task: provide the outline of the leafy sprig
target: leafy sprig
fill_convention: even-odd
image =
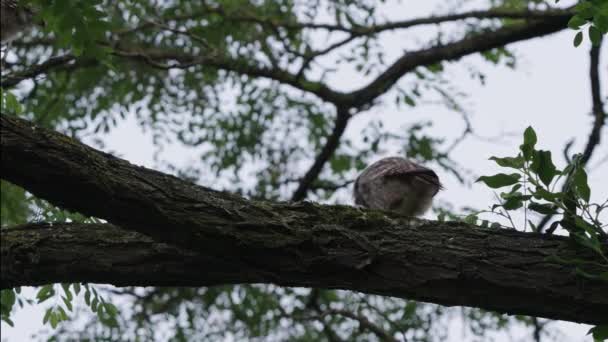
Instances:
[[[583,27],[588,26],[588,36],[593,45],[599,45],[603,35],[608,34],[608,3],[604,0],[584,0],[575,6],[575,15],[569,20],[568,25],[571,29],[578,31],[574,38],[573,43],[576,48],[583,42]]]
[[[511,188],[500,193],[500,203],[492,206],[490,212],[497,212],[505,216],[509,216],[508,212],[523,208],[525,217],[524,224],[524,230],[530,225],[533,231],[541,232],[542,228],[535,225],[532,221],[527,219],[528,211],[544,215],[554,215],[558,217],[546,232],[550,233],[561,227],[568,232],[570,236],[580,244],[590,248],[608,263],[608,259],[602,243],[608,239],[608,235],[605,230],[607,225],[600,221],[600,213],[608,207],[608,201],[601,204],[590,202],[591,191],[587,181],[587,174],[581,161],[582,155],[575,155],[569,164],[562,171],[554,165],[550,151],[536,149],[537,136],[532,127],[528,127],[524,133],[523,142],[520,146],[520,151],[515,157],[490,157],[495,163],[502,167],[512,169],[517,172],[503,173],[479,177],[477,182],[482,182],[492,189]],[[562,188],[558,189],[559,184],[563,184]],[[560,182],[564,177],[565,181]]]

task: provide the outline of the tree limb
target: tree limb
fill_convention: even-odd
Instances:
[[[603,38],[598,45],[591,47],[590,54],[590,67],[589,71],[591,92],[592,108],[592,112],[594,119],[587,143],[583,151],[581,161],[584,167],[590,159],[596,147],[600,144],[601,136],[601,131],[605,123],[606,118],[606,114],[601,96],[600,79],[599,73],[600,67],[600,52]],[[537,231],[542,232],[544,228],[554,216],[553,214],[548,214],[541,219],[537,226]],[[572,141],[566,145],[566,152],[571,147]],[[567,179],[562,189],[564,191],[569,181]],[[554,229],[548,229],[546,233],[552,233]],[[568,155],[565,159],[569,159]]]
[[[170,49],[158,49],[134,45],[115,47],[114,54],[121,57],[138,60],[160,69],[180,68],[184,69],[193,66],[202,65],[253,76],[271,79],[315,95],[323,100],[344,108],[360,108],[372,102],[392,86],[405,74],[421,66],[427,66],[438,62],[456,59],[473,53],[480,52],[503,46],[507,44],[553,33],[564,29],[571,15],[569,10],[558,10],[546,15],[535,14],[530,16],[531,12],[509,13],[467,13],[456,15],[454,20],[470,17],[487,18],[500,17],[534,19],[521,24],[509,25],[494,31],[480,33],[449,44],[406,53],[369,84],[356,91],[345,93],[332,89],[324,83],[305,79],[302,73],[293,74],[285,70],[260,66],[210,53],[206,55],[194,55]],[[382,26],[367,28],[357,34],[362,35],[378,33],[383,30],[403,28],[426,22],[433,23],[438,18],[430,17],[411,22],[387,23],[387,27]],[[31,73],[35,76],[41,73],[36,67],[37,72]],[[438,21],[453,19],[448,17]],[[14,85],[14,81],[6,84]]]
[[[597,324],[608,323],[608,281],[583,277],[577,269],[596,275],[602,270],[596,255],[563,237],[478,228],[459,222],[433,222],[344,206],[325,206],[308,203],[279,203],[250,201],[238,196],[205,188],[156,171],[132,165],[126,161],[95,150],[61,134],[35,126],[18,118],[0,115],[1,177],[60,207],[105,219],[128,230],[119,230],[108,225],[59,224],[50,229],[5,229],[1,230],[2,269],[0,287],[74,281],[111,283],[116,285],[187,286],[245,283],[274,283],[284,286],[300,286],[350,290],[438,303],[444,305],[466,305],[502,312]],[[563,262],[575,259],[583,263],[573,266]],[[133,231],[148,235],[158,242],[144,238]]]
[[[5,88],[13,87],[22,81],[26,79],[34,78],[39,75],[47,73],[52,70],[64,67],[75,60],[74,56],[70,54],[61,56],[51,57],[46,61],[40,64],[38,64],[22,72],[15,74],[10,74],[8,75],[0,81],[0,87]]]
[[[606,119],[606,113],[604,110],[604,105],[602,99],[601,92],[599,71],[600,67],[600,53],[603,38],[598,45],[591,46],[590,55],[590,68],[589,72],[591,88],[592,106],[592,112],[594,119],[593,126],[582,156],[582,161],[585,165],[591,157],[596,146],[600,145],[601,137],[601,131]]]
[[[405,74],[419,67],[431,65],[443,61],[454,60],[473,53],[485,51],[512,43],[557,32],[565,28],[571,15],[567,14],[537,21],[531,21],[520,24],[509,25],[493,31],[476,34],[455,42],[426,49],[412,52],[407,52],[369,84],[360,89],[348,94],[350,106],[359,107],[369,103],[384,93]]]
[[[397,342],[398,340],[393,337],[390,333],[386,331],[381,327],[375,324],[363,316],[346,310],[330,309],[321,313],[321,317],[328,315],[338,315],[343,316],[349,318],[358,322],[361,328],[368,330],[374,334],[378,337],[380,341]]]
[[[326,143],[316,158],[313,164],[300,181],[298,187],[292,197],[292,201],[300,201],[305,199],[308,191],[311,187],[313,183],[318,177],[327,161],[331,158],[336,150],[339,146],[340,140],[346,129],[350,116],[347,109],[343,108],[337,108],[336,119],[334,128]]]
[[[353,24],[351,28],[340,24],[324,23],[283,21],[255,16],[251,14],[236,13],[228,13],[220,7],[208,7],[198,15],[200,16],[212,12],[221,15],[225,20],[237,22],[249,22],[272,27],[282,27],[287,29],[296,30],[308,29],[315,30],[324,30],[332,32],[340,32],[352,34],[358,36],[376,34],[386,31],[391,30],[411,28],[415,26],[437,24],[468,19],[516,19],[539,20],[574,15],[572,8],[544,10],[521,10],[501,9],[475,10],[454,14],[440,15],[404,20],[387,22],[369,26],[357,25]]]

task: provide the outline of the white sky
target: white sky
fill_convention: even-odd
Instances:
[[[529,125],[533,126],[538,134],[540,147],[553,151],[558,167],[564,162],[561,152],[566,141],[572,138],[576,139],[571,151],[581,152],[587,140],[592,121],[589,77],[589,48],[587,40],[579,49],[572,46],[573,31],[567,30],[554,35],[511,45],[517,53],[518,65],[516,71],[503,67],[493,67],[474,56],[464,58],[448,67],[447,72],[453,84],[471,96],[465,101],[476,133],[485,137],[501,136],[506,132],[518,133],[515,137],[502,139],[496,143],[473,138],[466,139],[451,155],[455,160],[473,170],[477,175],[494,174],[498,170],[488,158],[493,155],[504,156],[516,153],[524,129]],[[399,127],[408,123],[431,119],[434,123],[433,132],[439,137],[455,137],[460,134],[463,124],[459,116],[440,106],[427,106],[398,110],[388,106],[381,106],[356,117],[349,125],[346,135],[356,136],[371,118],[381,117],[387,127]],[[107,150],[117,151],[126,159],[133,163],[153,167],[151,139],[137,127],[134,118],[130,118],[107,136]],[[439,174],[447,189],[438,195],[438,199],[452,203],[457,208],[464,206],[484,208],[494,203],[492,192],[480,185],[463,187],[451,176]],[[42,329],[43,311],[36,307],[17,310],[14,317],[15,329],[1,323],[2,341],[28,341],[31,334]],[[602,145],[598,146],[590,163],[589,180],[592,190],[592,201],[604,201],[608,195],[608,180],[604,176],[608,170],[608,163],[597,164],[608,155],[608,129],[603,129]],[[428,15],[429,11],[435,8],[439,1],[419,2],[408,1],[386,12],[400,14],[407,5],[408,17]],[[171,146],[162,155],[179,165],[198,161],[198,155],[180,146]],[[564,335],[564,341],[591,341],[584,336],[590,327],[573,323],[559,322],[559,326]],[[332,86],[340,90],[366,83],[354,73],[346,72],[331,80]],[[604,44],[601,57],[601,83],[604,100],[608,91],[608,44]],[[462,65],[475,65],[487,75],[485,87],[470,79]],[[521,330],[497,336],[497,341],[526,340]],[[385,37],[386,46],[401,49],[403,41],[399,36]],[[461,341],[460,326],[455,324],[449,341]]]

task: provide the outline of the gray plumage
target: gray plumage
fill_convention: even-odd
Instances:
[[[408,216],[417,216],[422,215],[430,208],[433,198],[442,187],[437,174],[432,170],[401,157],[389,157],[380,160],[367,167],[357,178],[354,185],[354,199],[356,204],[364,207],[398,212]]]
[[[30,8],[19,5],[19,0],[0,0],[0,43],[8,43],[16,38],[20,32],[22,32],[30,28],[33,24],[33,20],[34,13]]]

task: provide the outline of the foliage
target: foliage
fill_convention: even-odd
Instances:
[[[572,29],[578,31],[575,36],[573,42],[575,47],[579,46],[583,40],[583,27],[588,25],[588,36],[593,45],[599,45],[603,35],[608,34],[608,2],[601,0],[581,0],[575,7],[575,14],[569,21],[568,26]]]
[[[562,218],[553,223],[549,229],[550,233],[559,227],[565,229],[573,239],[582,245],[591,249],[603,259],[608,273],[608,259],[606,251],[602,249],[602,243],[608,241],[608,236],[605,230],[608,225],[600,221],[600,213],[608,207],[608,201],[601,204],[595,203],[590,203],[590,188],[587,182],[587,174],[581,162],[581,155],[576,155],[572,158],[572,162],[560,171],[553,163],[550,151],[536,150],[537,136],[532,127],[528,127],[524,133],[523,142],[520,146],[520,153],[514,157],[490,157],[495,163],[502,167],[516,170],[518,172],[509,174],[501,173],[490,176],[479,177],[477,181],[485,183],[488,187],[497,189],[511,187],[509,191],[500,192],[501,203],[492,206],[490,212],[498,214],[509,219],[514,228],[517,228],[508,212],[523,208],[525,213],[524,231],[529,223],[533,231],[540,232],[542,228],[535,225],[527,217],[528,210],[543,215],[554,215]],[[565,178],[564,185],[561,191],[556,189],[562,176]],[[476,219],[474,214],[471,218]]]
[[[513,228],[517,228],[509,212],[519,210],[523,207],[524,213],[524,231],[530,224],[532,231],[541,233],[542,229],[528,219],[528,210],[543,215],[554,215],[562,218],[553,222],[548,230],[550,234],[559,227],[563,228],[576,243],[591,250],[598,255],[597,265],[601,267],[599,271],[592,273],[584,270],[585,265],[576,260],[559,260],[565,263],[576,265],[579,273],[583,276],[602,280],[608,283],[608,225],[600,221],[600,213],[608,208],[608,200],[601,204],[590,202],[590,188],[587,182],[587,174],[581,161],[582,155],[574,155],[571,163],[561,171],[553,164],[550,151],[536,150],[537,136],[531,126],[525,130],[522,146],[520,144],[520,153],[514,157],[491,157],[499,166],[516,170],[520,173],[502,174],[479,177],[477,181],[485,183],[488,187],[498,189],[512,186],[510,190],[499,193],[501,202],[492,206],[490,211],[508,219]],[[596,326],[590,330],[596,340],[601,341],[608,338],[606,326]],[[477,223],[479,213],[468,215],[465,221],[473,224]],[[561,177],[566,177],[561,191],[556,189]],[[488,221],[484,220],[483,225],[487,225]]]

